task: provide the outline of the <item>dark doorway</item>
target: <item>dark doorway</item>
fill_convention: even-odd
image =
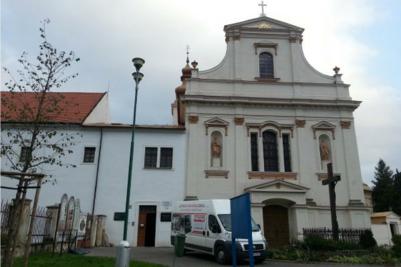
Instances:
[[[266,238],[268,242],[269,247],[277,248],[287,246],[289,243],[289,230],[288,213],[288,209],[285,207],[277,205],[268,205],[263,208],[264,232]]]
[[[143,246],[150,247],[155,246],[156,219],[156,206],[141,205],[140,207],[139,205],[138,227],[138,231],[137,246]]]

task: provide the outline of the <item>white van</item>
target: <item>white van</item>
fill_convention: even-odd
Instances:
[[[185,249],[207,253],[213,255],[218,263],[225,264],[231,260],[231,225],[230,200],[226,199],[208,200],[186,201],[176,202],[173,208],[172,219],[171,244],[174,245],[175,237],[178,234],[185,234],[186,238],[185,243]],[[260,227],[254,223],[252,218],[252,228],[253,250],[255,262],[263,262],[266,256],[267,243],[260,230]],[[236,245],[237,249],[237,258],[240,262],[248,257],[248,243],[247,239],[237,239]]]

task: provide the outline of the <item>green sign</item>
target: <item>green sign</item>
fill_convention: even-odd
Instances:
[[[116,221],[124,221],[126,217],[126,213],[124,212],[116,212],[115,211],[113,220]]]

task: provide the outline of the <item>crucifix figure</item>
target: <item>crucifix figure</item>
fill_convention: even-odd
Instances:
[[[334,176],[333,173],[333,168],[332,163],[328,163],[327,166],[328,178],[322,181],[322,185],[328,185],[329,189],[330,207],[331,213],[332,231],[332,235],[334,240],[338,240],[339,239],[339,235],[338,224],[336,213],[336,200],[335,187],[337,183],[337,182],[341,180],[341,176],[338,175]]]
[[[261,7],[262,11],[261,15],[259,16],[265,16],[264,9],[265,5],[266,6],[268,5],[264,4],[264,1],[261,1],[261,3],[257,5]]]

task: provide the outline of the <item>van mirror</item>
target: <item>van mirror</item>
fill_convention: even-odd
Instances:
[[[257,225],[259,229],[260,231],[261,229],[261,228],[260,224],[257,224]]]

